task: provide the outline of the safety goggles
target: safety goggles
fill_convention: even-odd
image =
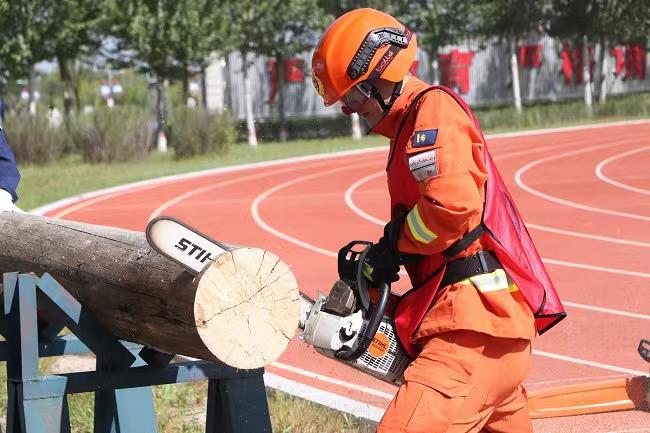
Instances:
[[[351,113],[358,112],[378,90],[375,86],[367,82],[361,82],[352,87],[352,88],[341,97],[340,101],[342,104],[342,111]]]

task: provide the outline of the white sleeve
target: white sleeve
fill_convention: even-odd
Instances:
[[[22,212],[22,210],[17,207],[13,202],[11,194],[7,191],[3,189],[0,189],[0,212],[7,211],[11,211]]]

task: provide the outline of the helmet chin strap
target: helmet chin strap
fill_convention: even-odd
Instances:
[[[372,87],[371,96],[377,101],[383,112],[382,120],[387,116],[391,109],[394,103],[401,93],[403,85],[403,79],[399,82],[395,83],[390,99],[388,103],[386,103],[379,90],[373,83],[371,83]],[[376,125],[372,125],[371,127],[365,126],[365,135],[369,135],[372,131]]]
[[[395,84],[388,105],[384,100],[381,94],[378,90],[371,95],[378,101],[378,102],[384,113],[384,117],[388,114],[393,105],[395,101],[399,96],[401,92],[403,84],[403,80]]]

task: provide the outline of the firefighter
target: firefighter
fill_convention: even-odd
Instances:
[[[13,203],[18,199],[16,191],[20,178],[13,154],[8,146],[4,132],[0,127],[0,212],[5,211],[22,211]]]
[[[484,138],[473,117],[458,96],[448,89],[434,88],[410,74],[409,70],[416,56],[417,42],[411,31],[390,15],[368,8],[348,12],[332,23],[322,35],[312,60],[314,86],[326,105],[339,104],[345,114],[357,113],[365,120],[370,131],[391,139],[386,168],[392,216],[378,242],[372,245],[363,266],[364,274],[372,281],[397,281],[400,262],[406,253],[420,256],[418,262],[405,265],[414,289],[410,293],[433,302],[425,304],[421,318],[407,307],[395,318],[396,324],[413,322],[412,333],[400,339],[415,358],[404,374],[403,382],[378,426],[377,433],[495,432],[512,433],[533,432],[523,382],[529,370],[532,341],[537,334],[534,315],[525,298],[509,277],[483,238],[468,236],[481,226],[488,174],[483,154]]]

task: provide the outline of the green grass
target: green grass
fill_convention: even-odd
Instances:
[[[56,200],[82,193],[108,187],[151,178],[244,163],[263,161],[303,155],[332,152],[387,144],[387,140],[381,137],[366,137],[360,141],[356,142],[348,138],[337,138],[326,140],[304,140],[281,143],[262,144],[254,148],[244,144],[233,145],[227,154],[221,155],[195,157],[178,161],[174,159],[172,153],[162,154],[154,152],[145,160],[110,164],[97,164],[83,163],[79,157],[70,157],[56,163],[41,166],[33,165],[20,167],[22,178],[18,192],[20,199],[19,205],[23,209],[31,209]]]
[[[522,113],[518,114],[514,108],[510,106],[495,108],[477,109],[475,112],[485,133],[505,132],[521,130],[578,125],[600,122],[646,118],[650,118],[650,93],[639,93],[634,95],[611,96],[604,105],[594,102],[592,112],[588,113],[582,100],[565,101],[560,103],[547,103],[530,106],[524,106]]]

